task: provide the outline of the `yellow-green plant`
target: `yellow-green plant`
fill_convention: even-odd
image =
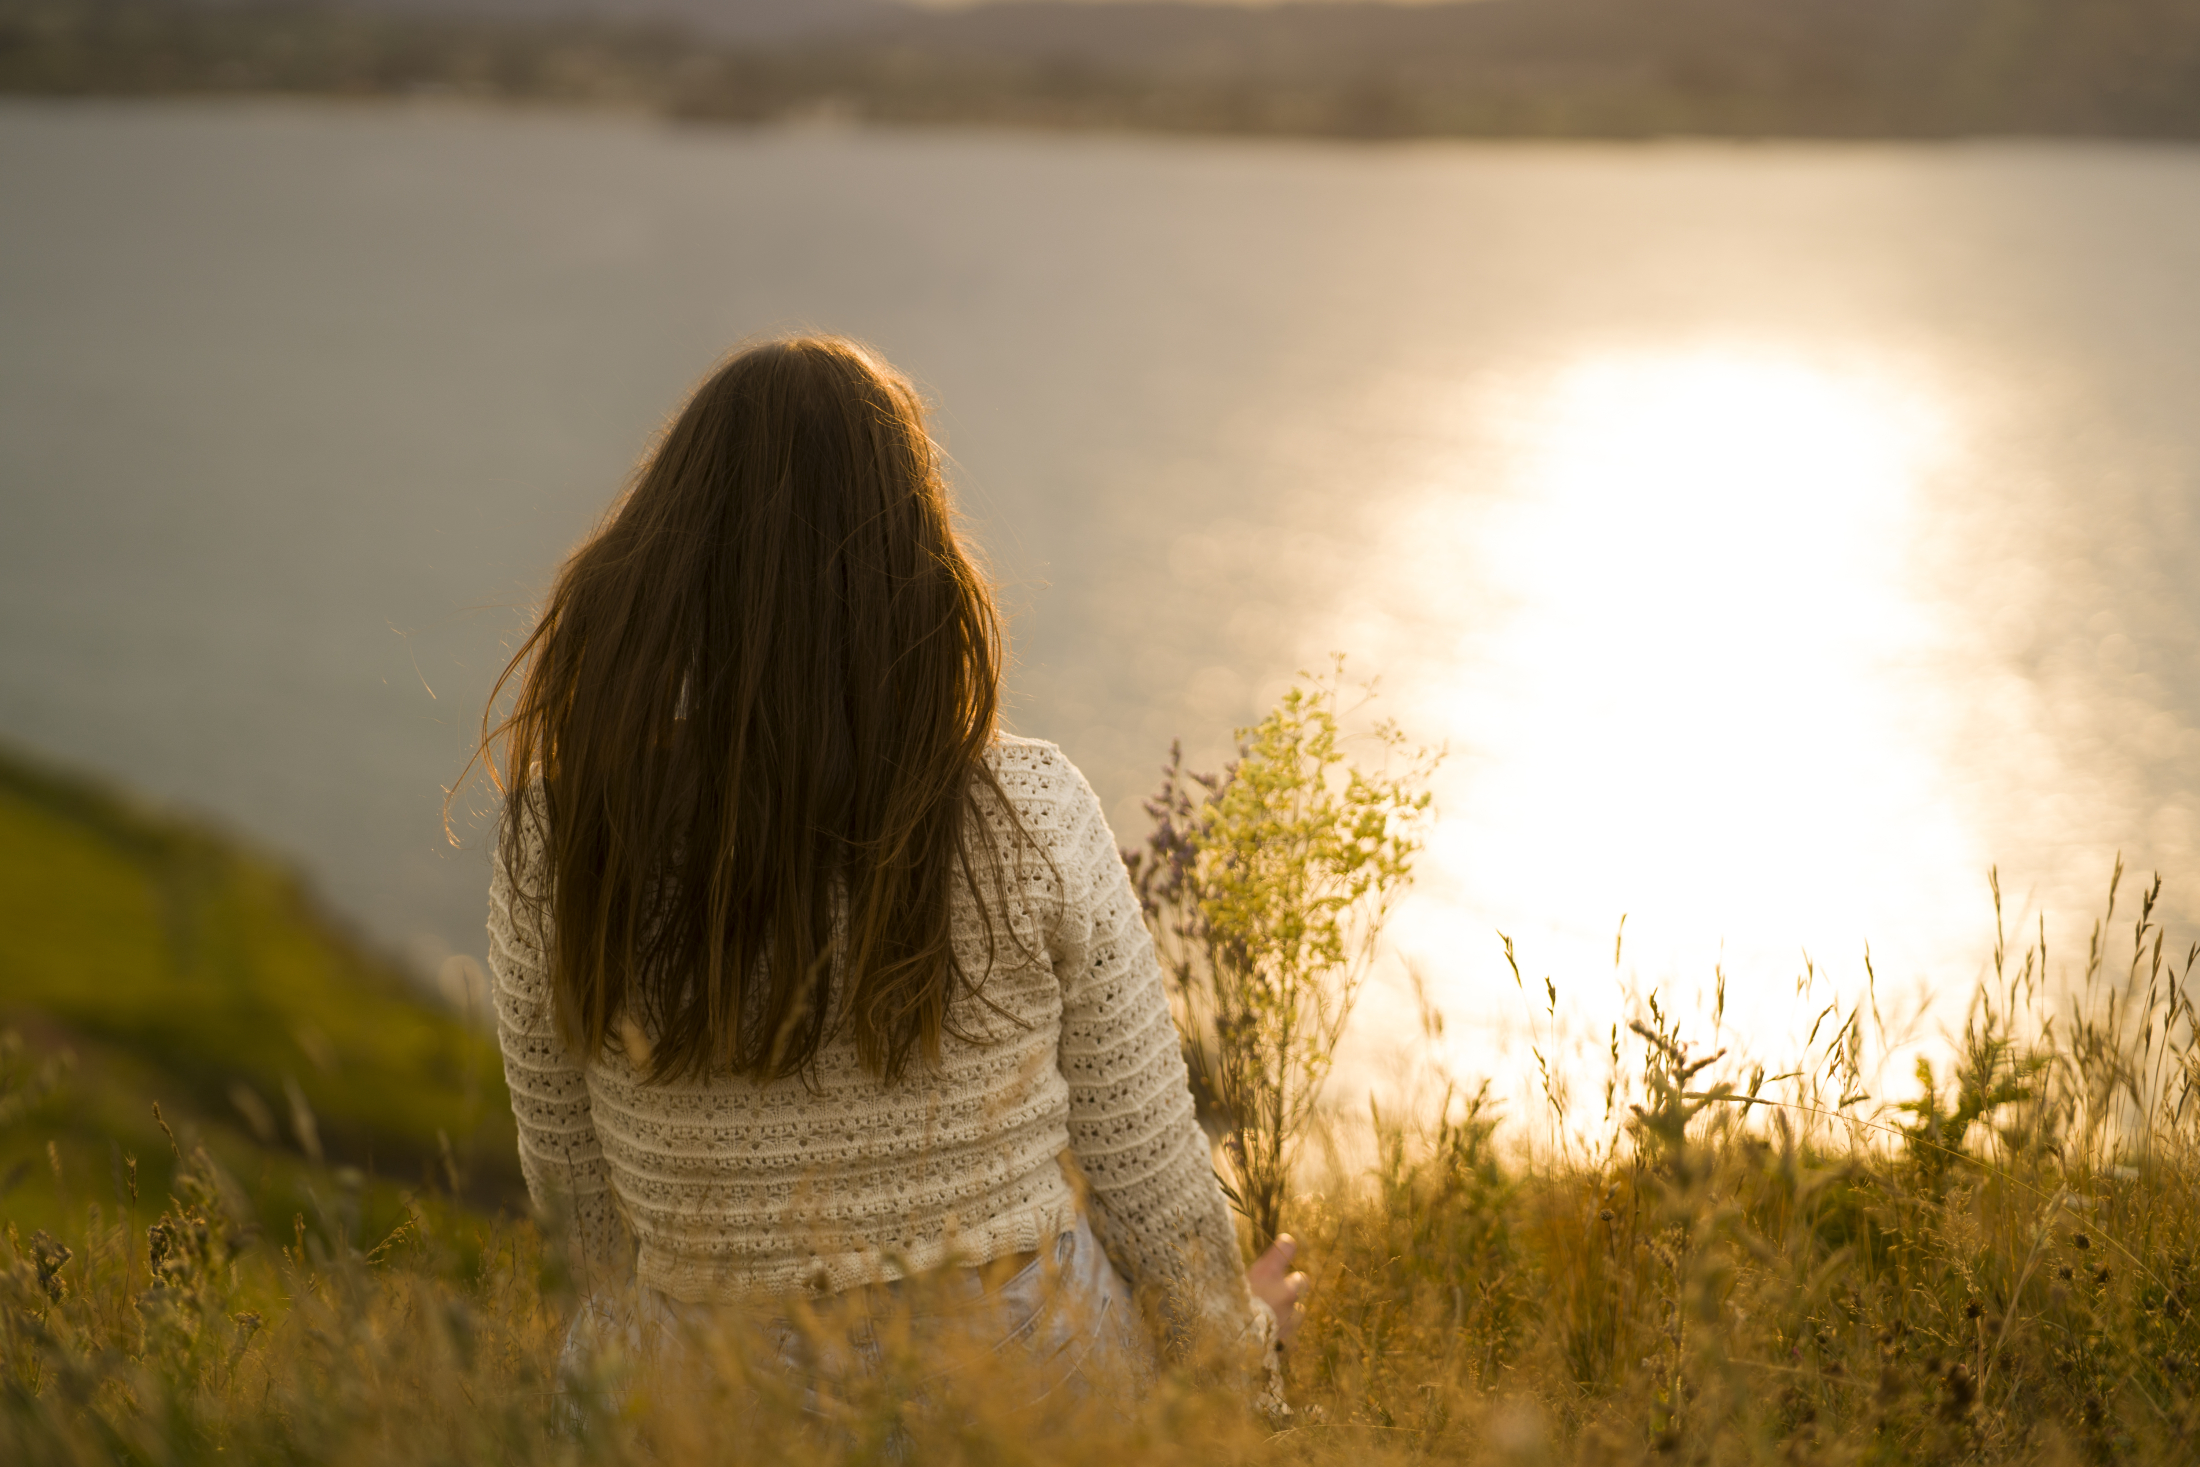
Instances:
[[[1432,802],[1425,784],[1442,754],[1412,749],[1396,725],[1385,720],[1366,737],[1379,756],[1372,769],[1350,757],[1339,721],[1344,659],[1323,675],[1303,674],[1262,722],[1239,732],[1240,757],[1219,776],[1187,775],[1177,745],[1161,793],[1147,804],[1157,823],[1146,853],[1126,854],[1172,985],[1194,1087],[1221,1131],[1233,1199],[1262,1247],[1278,1233],[1299,1141],[1321,1092],[1386,918],[1410,878]]]

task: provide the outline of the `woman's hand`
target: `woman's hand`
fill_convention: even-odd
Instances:
[[[1304,1272],[1287,1271],[1296,1251],[1296,1242],[1289,1234],[1280,1234],[1264,1254],[1249,1267],[1246,1278],[1252,1294],[1272,1308],[1277,1322],[1278,1344],[1287,1343],[1298,1326],[1302,1301],[1311,1286]]]

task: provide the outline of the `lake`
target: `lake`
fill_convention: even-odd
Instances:
[[[2081,957],[2114,857],[2164,876],[2176,948],[2200,899],[2200,149],[2156,146],[1336,145],[815,129],[748,132],[453,107],[8,103],[0,126],[0,736],[215,818],[296,859],[333,906],[428,974],[482,948],[484,794],[474,792],[447,846],[438,813],[529,606],[690,384],[745,337],[808,326],[871,340],[931,395],[964,512],[1012,611],[1011,726],[1059,742],[1089,775],[1129,844],[1172,737],[1210,766],[1298,670],[1342,650],[1413,736],[1447,744],[1438,830],[1394,937],[1446,1011],[1464,1065],[1511,1065],[1555,978],[1564,1031],[1586,1044],[1644,993],[1700,1005],[1724,971],[1727,1027],[1775,1052],[1826,996],[1875,980],[1929,1026],[1954,1019],[1994,940],[1985,871],[1998,863],[2013,924],[2046,918],[2058,970]],[[1395,966],[1366,1002],[1359,1064],[1380,1062],[1413,1013]],[[1497,932],[1515,939],[1533,996],[1515,991]]]

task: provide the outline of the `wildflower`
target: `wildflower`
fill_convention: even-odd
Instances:
[[[40,1285],[54,1303],[60,1303],[66,1291],[66,1282],[59,1277],[59,1270],[73,1258],[73,1251],[40,1229],[32,1234],[31,1249]]]

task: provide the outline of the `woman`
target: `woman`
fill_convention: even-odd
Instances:
[[[508,796],[492,883],[490,967],[524,1174],[537,1203],[561,1216],[592,1291],[631,1282],[657,1318],[722,1302],[871,1289],[916,1276],[972,1280],[961,1325],[1009,1339],[1042,1313],[1085,1335],[1075,1355],[1137,1373],[1153,1359],[1112,1259],[1154,1306],[1170,1348],[1262,1349],[1292,1332],[1303,1287],[1286,1240],[1243,1273],[1139,909],[1094,792],[1057,748],[996,730],[1001,635],[990,591],[957,544],[935,448],[912,386],[860,345],[796,337],[737,355],[698,390],[603,523],[563,566],[541,620],[498,683],[518,687],[512,715],[484,743],[502,742]]]

